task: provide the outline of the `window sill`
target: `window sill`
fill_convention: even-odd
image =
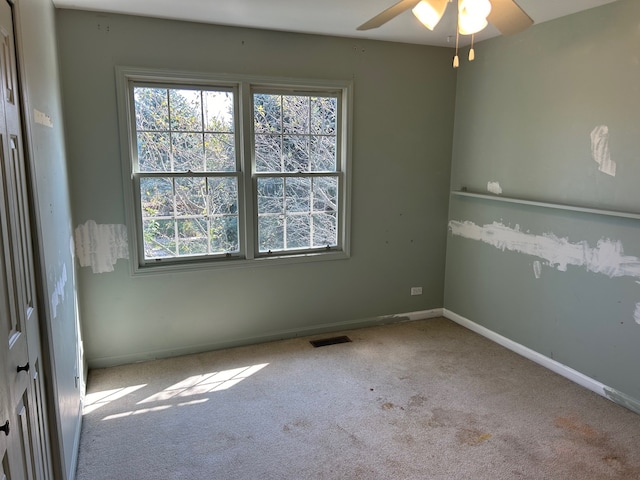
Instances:
[[[275,254],[267,256],[251,259],[221,259],[208,261],[204,260],[179,262],[169,262],[136,266],[132,268],[132,276],[146,276],[167,273],[183,273],[206,270],[234,269],[239,268],[247,268],[282,265],[339,260],[345,260],[351,257],[349,253],[344,251],[332,251],[330,252],[322,252],[306,253],[291,255],[279,255]]]

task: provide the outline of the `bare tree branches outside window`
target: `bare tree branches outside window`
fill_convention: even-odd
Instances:
[[[238,188],[236,176],[207,176],[206,173],[236,172],[233,92],[227,91],[135,87],[134,92],[141,207],[145,258],[155,258],[228,253],[239,251]]]
[[[336,246],[337,242],[338,178],[336,174],[337,164],[337,97],[328,96],[257,93],[253,95],[255,160],[256,170],[259,174],[257,184],[258,222],[258,244],[260,252]]]
[[[133,107],[128,113],[132,123],[130,132],[132,189],[135,199],[137,257],[141,266],[186,259],[219,258],[250,258],[273,255],[284,255],[342,249],[339,233],[344,231],[344,191],[345,163],[341,99],[346,87],[293,91],[289,88],[222,81],[219,86],[208,82],[161,83],[162,75],[149,77],[142,75],[128,82]],[[252,102],[246,109],[242,105],[243,98]],[[251,95],[242,95],[244,88],[250,88]],[[238,112],[251,112],[243,118]],[[254,218],[246,218],[253,211]]]

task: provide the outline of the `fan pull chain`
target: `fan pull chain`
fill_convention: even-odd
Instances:
[[[457,25],[456,30],[456,50],[455,55],[453,61],[453,68],[458,68],[459,66],[459,58],[458,54],[459,48],[459,29]]]
[[[473,61],[475,58],[474,44],[475,34],[472,34],[471,46],[468,59],[469,61]]]

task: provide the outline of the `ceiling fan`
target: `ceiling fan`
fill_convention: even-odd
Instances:
[[[513,34],[521,31],[533,24],[533,20],[526,14],[514,0],[457,0],[458,8],[458,17],[456,37],[456,55],[454,59],[454,68],[458,66],[458,35],[472,35],[484,29],[490,21],[503,35]],[[416,17],[430,30],[434,29],[444,14],[448,4],[455,0],[401,0],[358,27],[357,30],[367,30],[379,27],[411,8]],[[473,42],[468,60],[474,60]]]

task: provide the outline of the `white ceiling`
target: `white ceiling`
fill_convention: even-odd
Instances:
[[[362,32],[355,30],[358,26],[399,0],[52,0],[56,7],[167,18],[216,24],[338,36],[373,39],[427,45],[453,46],[456,40],[450,36],[455,30],[455,9],[450,5],[443,19],[433,33],[422,26],[408,10],[380,28]],[[546,21],[616,1],[612,0],[516,0],[536,24]],[[476,36],[476,42],[499,35],[496,29],[490,26]]]

